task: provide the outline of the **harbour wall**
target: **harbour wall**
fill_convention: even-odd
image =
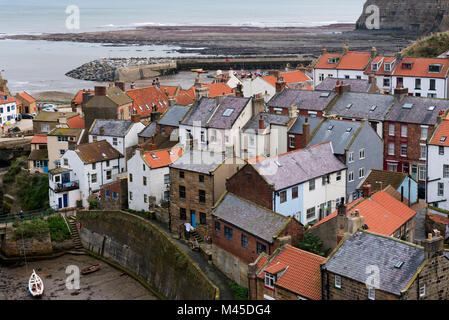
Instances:
[[[160,229],[149,221],[127,212],[119,211],[79,211],[76,216],[81,224],[80,235],[81,241],[84,247],[99,257],[113,262],[127,270],[140,281],[145,283],[164,298],[174,300],[212,300],[219,299],[219,290],[185,252],[181,249]]]

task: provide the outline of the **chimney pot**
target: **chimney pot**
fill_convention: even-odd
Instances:
[[[94,88],[95,94],[97,96],[106,96],[106,87],[104,86],[95,86],[95,90]]]
[[[260,130],[264,130],[265,128],[264,119],[262,114],[260,114],[259,119],[259,128]]]

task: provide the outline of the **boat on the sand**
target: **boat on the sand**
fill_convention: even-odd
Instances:
[[[92,265],[81,270],[81,274],[86,275],[84,274],[89,274],[99,270],[101,265],[99,264],[94,264],[96,265]]]
[[[29,293],[34,297],[41,297],[44,291],[44,285],[42,280],[36,273],[34,269],[33,268],[33,272],[29,279],[28,288]]]

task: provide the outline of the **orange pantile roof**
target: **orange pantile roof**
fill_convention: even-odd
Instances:
[[[447,217],[442,216],[437,214],[434,214],[429,212],[428,214],[431,219],[436,222],[441,224],[448,225],[449,223],[449,218]]]
[[[171,149],[151,151],[145,152],[142,156],[145,162],[150,168],[154,169],[168,166],[178,159],[182,154],[182,148],[173,148]]]
[[[190,96],[185,90],[182,90],[176,97],[177,104],[183,106],[187,106],[192,105],[195,101],[195,99]]]
[[[160,89],[165,93],[163,94],[168,94],[168,96],[173,97],[175,96],[177,91],[179,87],[180,86],[160,86]]]
[[[234,93],[234,92],[227,84],[223,83],[214,83],[212,84],[202,84],[203,87],[208,87],[209,89],[209,96],[210,98],[214,98],[218,96],[229,95],[235,94]]]
[[[341,54],[324,54],[319,60],[315,66],[315,69],[335,69],[338,62],[338,60],[341,56]],[[337,58],[337,62],[333,64],[330,64],[328,60],[330,59],[328,58]]]
[[[155,85],[146,87],[129,90],[125,92],[133,99],[133,109],[131,113],[136,113],[143,117],[150,117],[151,113],[157,110],[157,112],[164,113],[169,106],[168,102],[168,98],[164,92],[158,87]]]
[[[15,101],[17,100],[3,92],[0,91],[0,104],[4,104],[8,103],[17,102]],[[7,99],[5,100],[4,98],[6,95]]]
[[[368,231],[386,236],[390,236],[397,230],[414,216],[416,215],[416,212],[384,191],[379,191],[371,196],[369,199],[359,199],[348,205],[347,207],[351,209],[346,213],[349,215],[358,209],[360,216],[365,217],[365,223],[368,227]],[[312,229],[332,219],[337,216],[337,211],[336,211],[319,222],[312,227]]]
[[[447,75],[449,67],[449,59],[433,58],[403,58],[396,68],[393,74],[395,76],[425,77],[438,78],[443,78]],[[441,71],[438,73],[428,71],[429,66],[434,64],[442,65]],[[406,63],[412,63],[412,69],[404,69],[403,66]]]
[[[78,115],[67,119],[67,123],[69,127],[70,128],[74,129],[75,128],[84,129],[85,127],[85,120],[83,117],[82,119],[80,115]]]
[[[38,134],[34,135],[31,141],[31,144],[46,144],[47,142],[47,135],[43,135]]]
[[[17,94],[19,95],[28,102],[31,103],[33,103],[37,101],[30,95],[26,92],[24,90],[24,92]]]
[[[276,271],[281,267],[285,269],[285,271],[276,282],[275,285],[286,289],[306,298],[316,300],[321,300],[321,276],[320,265],[326,258],[299,249],[289,245],[287,245],[274,254],[270,261],[258,274],[258,279],[264,279],[265,275],[265,272]]]
[[[443,120],[435,131],[431,139],[429,144],[433,145],[449,147],[449,116],[448,114],[444,120]]]
[[[365,73],[367,74],[384,75],[391,75],[394,70],[394,66],[392,66],[389,72],[385,71],[385,63],[391,63],[395,61],[397,59],[394,57],[390,57],[378,56],[370,63],[378,63],[381,61],[383,61],[379,69],[378,67],[378,71],[372,71],[371,69],[371,65],[370,65]]]
[[[307,81],[311,81],[311,78],[309,77],[301,71],[299,70],[295,70],[297,71],[294,71],[279,73],[279,77],[283,77],[284,81],[287,85],[288,88],[290,88],[292,84],[301,83],[303,83]],[[265,76],[261,78],[270,84],[274,87],[276,86],[277,78],[277,77],[273,75],[268,75],[270,76]],[[312,89],[306,82],[306,89],[308,90],[312,90]]]
[[[94,95],[95,93],[95,92],[91,90],[87,90],[83,89],[78,91],[75,96],[72,100],[73,103],[77,105],[81,105],[82,103],[83,98],[83,94],[84,92],[88,92],[90,94]]]
[[[256,156],[258,157],[250,158],[246,159],[247,162],[251,164],[257,163],[267,159],[265,156]]]
[[[160,86],[161,90],[171,98],[172,97],[176,99],[176,103],[179,105],[186,106],[193,104],[195,101],[195,93],[193,88],[188,90],[184,90],[179,86]]]
[[[343,70],[365,70],[369,63],[371,59],[371,53],[369,52],[351,52],[351,51],[343,55],[343,56],[338,64],[336,69]]]

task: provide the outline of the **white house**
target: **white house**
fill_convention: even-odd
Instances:
[[[12,97],[8,96],[5,92],[0,92],[0,118],[1,124],[2,126],[6,125],[13,124],[16,122],[17,113],[16,100]]]
[[[74,150],[67,150],[61,158],[61,166],[60,170],[65,169],[70,170],[70,182],[76,181],[79,189],[79,195],[77,198],[82,200],[82,204],[84,207],[88,205],[88,198],[92,193],[96,193],[102,185],[112,182],[115,176],[125,171],[125,157],[109,144],[109,142],[103,140],[101,141],[80,145]],[[58,203],[58,194],[54,192],[50,192],[50,204],[54,205]],[[71,203],[72,199],[67,200]]]
[[[56,210],[66,208],[73,208],[77,206],[77,200],[81,199],[81,192],[79,183],[79,179],[75,175],[72,169],[66,168],[56,168],[48,171],[49,185],[49,202],[50,207]]]
[[[242,79],[242,91],[244,97],[251,97],[259,94],[263,97],[265,102],[268,102],[276,93],[276,87],[271,84],[262,78],[261,77],[257,77],[253,79]]]
[[[145,151],[138,149],[128,162],[128,204],[130,209],[137,211],[148,211],[151,197],[155,198],[156,203],[169,200],[170,194],[170,182],[169,165],[181,156],[182,152],[181,148],[170,149],[151,151]]]

